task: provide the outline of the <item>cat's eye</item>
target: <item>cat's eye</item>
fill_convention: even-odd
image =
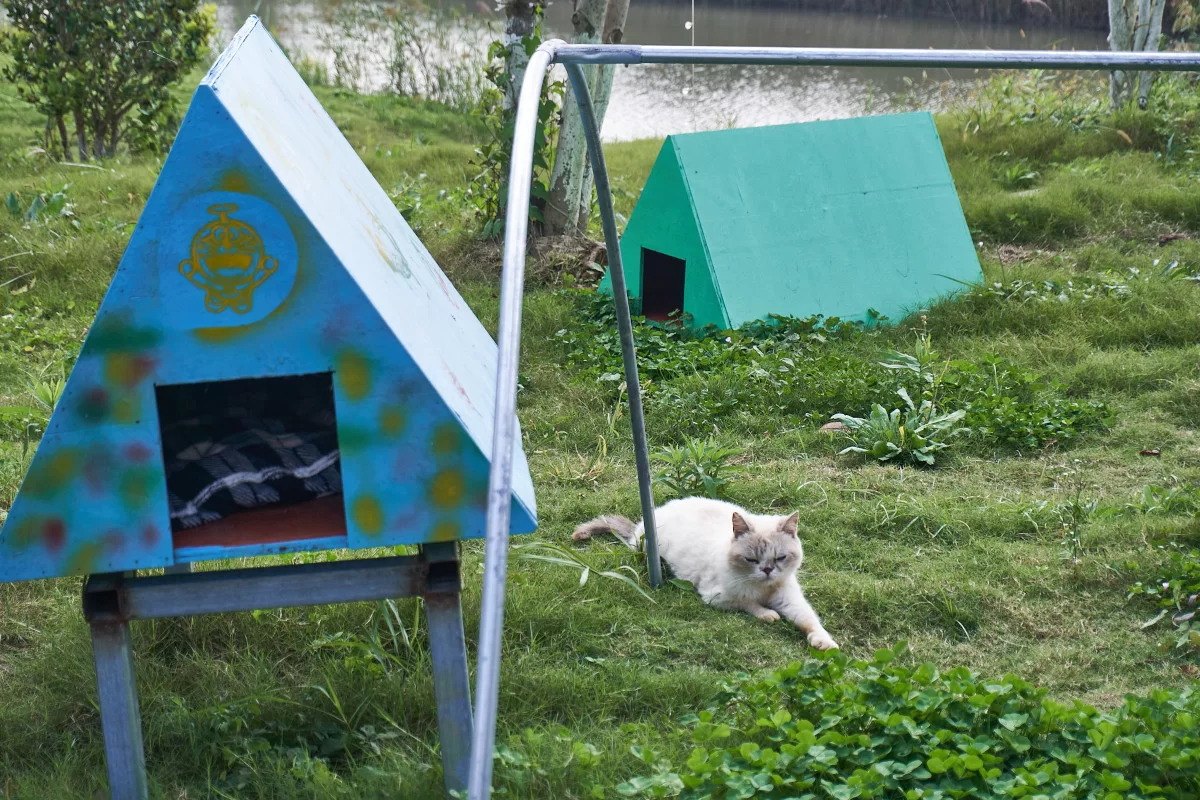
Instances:
[[[774,559],[777,563],[785,561],[787,558],[786,554],[785,556],[780,556]]]
[[[745,557],[745,560],[749,563],[754,564],[758,564],[760,560],[747,557]]]

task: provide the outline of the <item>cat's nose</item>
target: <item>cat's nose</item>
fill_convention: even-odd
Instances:
[[[764,575],[769,576],[773,570],[775,568],[768,566],[767,567],[763,567],[763,571]]]

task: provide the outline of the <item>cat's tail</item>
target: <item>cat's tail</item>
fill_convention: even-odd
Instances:
[[[633,548],[637,547],[638,543],[640,526],[636,526],[630,519],[619,515],[603,515],[578,526],[571,537],[576,541],[584,541],[598,534],[611,533]]]

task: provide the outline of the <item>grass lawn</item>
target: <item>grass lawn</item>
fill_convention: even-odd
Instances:
[[[1193,508],[1146,512],[1132,508],[1147,486],[1192,486],[1200,479],[1200,284],[1178,277],[1200,271],[1200,186],[1186,156],[1172,157],[1171,130],[1144,114],[1084,125],[1046,115],[1030,124],[989,118],[975,131],[965,111],[939,120],[942,138],[990,286],[930,309],[926,319],[793,346],[804,378],[758,379],[752,370],[686,368],[652,331],[640,334],[651,357],[648,415],[652,448],[703,435],[740,452],[728,496],[755,511],[798,509],[807,556],[801,580],[831,634],[856,658],[906,639],[905,663],[964,666],[991,677],[1014,671],[1054,696],[1112,708],[1124,695],[1191,683],[1195,656],[1158,646],[1170,627],[1139,628],[1156,611],[1151,601],[1126,598],[1129,585],[1154,578],[1166,557],[1160,545],[1190,545],[1200,538]],[[139,623],[133,628],[148,761],[156,798],[441,797],[429,656],[417,600]],[[604,541],[575,552],[595,570],[582,586],[578,571],[513,555],[508,588],[496,780],[518,797],[615,797],[618,783],[646,770],[629,746],[648,745],[678,764],[693,747],[677,720],[705,705],[725,680],[811,658],[802,634],[710,608],[685,589],[668,586],[651,600],[597,572],[626,564],[645,574],[641,557]],[[42,121],[0,83],[0,195],[64,190],[74,216],[32,222],[0,213],[0,406],[33,407],[29,383],[71,365],[161,164],[154,156],[124,157],[94,168],[60,165],[30,150],[41,141]],[[569,548],[573,525],[600,512],[638,513],[629,425],[614,381],[597,380],[614,353],[595,338],[589,300],[550,282],[528,287],[519,408],[538,495],[541,529],[523,540]],[[0,799],[100,797],[106,781],[89,642],[79,607],[80,580],[0,585]],[[836,411],[864,417],[873,401],[899,407],[893,372],[874,366],[894,349],[912,353],[918,329],[927,333],[943,374],[967,374],[967,364],[1045,377],[1059,406],[1104,403],[1113,424],[1024,446],[966,434],[929,469],[860,462],[836,453],[846,444],[817,429]],[[494,331],[498,291],[493,255],[474,245],[461,197],[480,128],[475,120],[430,104],[319,89],[320,98],[380,182],[402,204],[422,199],[413,223],[486,325]],[[619,211],[628,214],[657,151],[656,141],[609,146]],[[0,417],[0,511],[12,502],[32,448],[16,413]],[[465,620],[471,648],[478,625],[483,543],[469,542],[465,550]],[[579,758],[586,741],[599,755]]]

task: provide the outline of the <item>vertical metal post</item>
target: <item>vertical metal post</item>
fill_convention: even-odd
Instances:
[[[445,787],[447,792],[467,789],[473,728],[468,668],[461,608],[457,550],[454,543],[424,545],[423,552],[430,563],[439,563],[453,570],[453,580],[440,587],[433,579],[424,597],[427,620]]]
[[[518,99],[508,185],[498,336],[498,357],[495,416],[489,480],[485,567],[477,661],[475,722],[469,778],[469,800],[486,800],[490,796],[498,696],[508,543],[512,497],[513,444],[517,435],[516,396],[529,199],[532,179],[534,141],[541,88],[555,49],[564,43],[555,39],[540,46],[529,59]]]
[[[645,543],[650,586],[655,589],[662,584],[661,567],[657,545],[652,482],[629,304],[609,183],[599,130],[586,79],[579,64],[565,64],[569,80],[574,91],[582,121],[591,162],[607,251],[608,271],[611,278],[628,396],[645,536]]]
[[[144,758],[144,747],[134,671],[133,654],[129,623],[123,620],[115,621],[91,621],[90,626],[99,695],[99,700],[111,796],[112,800],[146,800],[148,792]]]

